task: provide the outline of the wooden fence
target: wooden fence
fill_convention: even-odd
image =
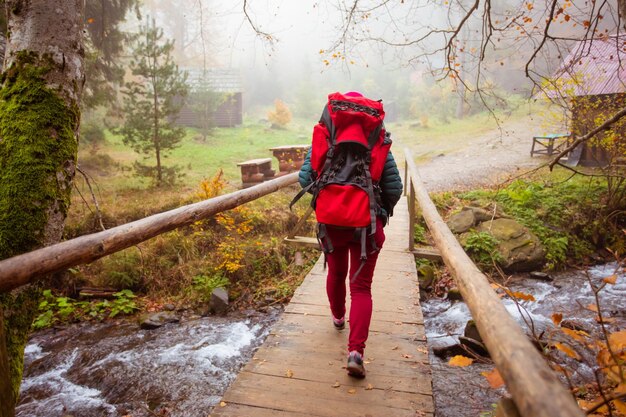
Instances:
[[[565,388],[521,328],[509,314],[499,298],[490,285],[486,277],[472,262],[438,213],[419,175],[410,151],[405,148],[405,161],[406,175],[405,186],[409,193],[409,213],[413,218],[409,229],[410,237],[413,232],[415,213],[415,200],[419,203],[422,215],[440,252],[445,263],[451,272],[468,307],[493,360],[507,387],[519,412],[522,417],[583,417],[584,413],[578,407],[573,397]]]
[[[154,215],[100,232],[83,236],[0,261],[0,293],[9,291],[26,284],[37,278],[81,264],[87,263],[142,242],[163,233],[185,226],[272,193],[297,181],[298,173],[292,173],[249,188]]]

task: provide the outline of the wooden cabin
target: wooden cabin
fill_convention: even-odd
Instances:
[[[580,137],[586,134],[626,105],[626,34],[578,42],[562,63],[557,79],[566,86],[561,89],[569,91],[567,95],[571,100],[571,131],[574,138]],[[624,143],[626,132],[626,120],[622,120],[614,125],[610,130],[600,133],[593,139],[583,144],[578,164],[585,166],[605,166],[624,156],[619,154],[619,145]]]
[[[241,77],[237,71],[226,69],[209,69],[205,70],[185,68],[188,74],[187,83],[190,89],[186,102],[179,114],[177,120],[180,125],[199,128],[218,127],[232,127],[242,124],[243,114],[242,87]]]

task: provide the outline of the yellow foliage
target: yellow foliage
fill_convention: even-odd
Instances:
[[[196,195],[203,199],[207,199],[215,197],[219,195],[224,188],[226,184],[226,182],[223,177],[223,171],[221,168],[212,178],[208,179],[204,179],[200,184],[201,191]]]
[[[276,99],[275,102],[275,110],[268,113],[268,119],[272,124],[272,126],[285,127],[292,119],[292,115],[289,109],[283,101]]]

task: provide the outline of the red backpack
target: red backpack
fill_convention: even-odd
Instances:
[[[366,237],[370,237],[371,245],[374,251],[378,250],[373,239],[376,229],[376,215],[381,204],[379,182],[391,144],[390,135],[385,129],[383,121],[385,113],[381,102],[362,97],[347,96],[340,93],[333,93],[328,96],[328,102],[318,124],[314,127],[312,140],[311,165],[316,175],[313,182],[293,199],[292,206],[305,192],[311,191],[313,195],[311,205],[315,210],[318,223],[318,240],[325,253],[332,252],[333,248],[326,232],[326,226],[349,228],[353,228],[361,243],[361,257],[362,265],[367,258]]]

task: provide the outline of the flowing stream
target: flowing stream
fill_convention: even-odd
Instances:
[[[153,330],[141,330],[136,322],[87,323],[39,332],[29,342],[26,348],[24,377],[21,389],[21,397],[17,412],[17,417],[54,417],[59,416],[88,417],[131,416],[205,417],[216,404],[243,364],[247,362],[268,333],[280,312],[278,308],[268,314],[237,317],[216,317],[188,319]]]
[[[431,351],[430,359],[433,370],[433,390],[436,406],[436,417],[468,417],[489,416],[499,398],[506,394],[505,388],[491,389],[487,381],[480,373],[494,369],[494,364],[477,362],[466,368],[452,367],[432,353],[432,347],[453,345],[458,342],[458,336],[462,336],[467,321],[471,319],[466,303],[437,299],[432,299],[422,303],[425,318],[427,337]],[[617,264],[612,263],[591,268],[587,271],[570,271],[552,275],[554,280],[550,282],[531,279],[526,275],[513,277],[510,287],[513,291],[518,291],[533,295],[536,301],[525,301],[520,304],[525,308],[520,310],[508,297],[502,298],[507,310],[530,334],[529,322],[534,326],[535,335],[543,335],[542,340],[548,340],[552,337],[560,337],[551,319],[552,313],[562,313],[563,319],[597,337],[601,337],[600,328],[596,320],[596,313],[584,308],[596,302],[588,280],[598,286],[604,278],[616,273]],[[607,325],[609,332],[626,329],[626,274],[623,269],[618,271],[616,285],[606,285],[599,295],[601,311],[612,322]],[[571,379],[574,383],[594,380],[593,369],[587,364],[592,362],[592,357],[586,357],[582,351],[583,361],[578,362],[556,354],[575,370]]]
[[[107,417],[131,415],[135,417],[205,417],[216,404],[241,367],[262,342],[280,313],[278,308],[267,314],[253,313],[236,317],[187,318],[176,324],[168,324],[156,330],[141,330],[136,322],[84,323],[36,333],[27,344],[21,398],[17,411],[17,417]],[[506,393],[504,388],[491,389],[481,372],[493,369],[493,364],[477,363],[465,368],[452,367],[432,354],[432,347],[456,344],[470,316],[465,303],[432,298],[423,304],[433,369],[433,387],[438,417],[475,417],[488,415],[499,398]],[[514,277],[510,286],[513,290],[532,294],[537,301],[523,303],[525,321],[516,305],[509,298],[502,298],[507,309],[527,330],[531,318],[536,334],[556,334],[550,315],[557,313],[592,334],[599,335],[594,313],[583,307],[596,303],[584,272],[570,271],[554,275],[552,282],[534,280],[524,276]],[[626,321],[626,275],[622,269],[615,285],[608,285],[600,292],[600,304],[604,315],[614,321],[609,326],[610,331],[625,328]],[[589,269],[589,277],[596,285],[616,270],[615,263]],[[573,380],[589,379],[593,370],[583,362],[575,363]]]

